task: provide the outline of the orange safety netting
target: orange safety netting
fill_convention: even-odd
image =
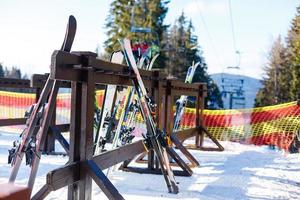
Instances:
[[[262,145],[274,145],[282,149],[287,150],[300,128],[300,106],[297,105],[297,101],[288,103],[271,106],[261,107],[250,109],[244,109],[236,110],[238,109],[224,110],[203,110],[203,123],[210,133],[219,140],[226,140],[249,144]],[[186,108],[181,124],[182,129],[190,128],[195,126],[195,109],[190,109]]]
[[[249,144],[262,145],[274,145],[287,150],[292,141],[300,128],[300,106],[297,105],[297,102],[289,102],[291,103],[281,104],[273,106],[262,107],[250,109],[244,109],[238,110],[234,109],[228,110],[203,110],[203,124],[213,136],[220,140],[226,140]],[[15,118],[23,117],[26,110],[31,104],[35,102],[35,94],[29,93],[23,93],[0,91],[0,119]],[[59,93],[57,99],[57,105],[56,124],[70,123],[70,93]],[[185,108],[184,111],[183,117],[180,123],[180,130],[195,127],[195,109]],[[96,106],[102,105],[103,101],[104,90],[98,90],[96,93]],[[138,114],[135,121],[135,125],[143,124],[142,116]],[[120,108],[117,113],[121,113]]]

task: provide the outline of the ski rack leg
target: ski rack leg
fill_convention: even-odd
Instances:
[[[27,128],[26,132],[22,133],[25,134],[22,138],[22,142],[19,147],[16,155],[16,159],[13,164],[9,179],[9,182],[14,182],[18,173],[23,157],[25,153],[25,149],[26,149],[29,143],[31,136],[34,135],[35,131],[37,131],[36,126],[39,120],[37,116],[38,112],[41,107],[47,101],[48,95],[53,85],[53,80],[49,78],[48,78],[45,86],[37,103],[34,108],[32,115],[30,117],[29,121],[29,125]]]
[[[61,133],[61,131],[55,126],[51,126],[53,127],[50,127],[52,132],[53,132],[55,138],[61,145],[64,149],[67,155],[69,154],[69,144],[67,140],[65,139]]]
[[[93,160],[90,160],[86,162],[85,167],[84,167],[87,172],[92,178],[95,182],[105,194],[109,199],[121,200],[125,200],[124,199],[122,196],[110,181],[107,177],[97,165]]]
[[[170,137],[170,138],[172,142],[176,147],[177,148],[183,153],[190,162],[192,164],[189,166],[194,167],[198,167],[200,165],[198,161],[196,159],[183,145],[173,133],[172,133]]]
[[[43,185],[41,189],[35,194],[34,195],[31,199],[32,200],[40,200],[46,198],[46,197],[51,191],[46,183],[45,185]]]

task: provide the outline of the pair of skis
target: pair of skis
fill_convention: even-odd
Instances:
[[[9,182],[14,182],[17,176],[23,158],[29,148],[32,153],[30,160],[30,164],[31,168],[29,180],[27,185],[31,192],[33,187],[39,164],[43,148],[50,124],[55,107],[56,101],[56,97],[58,92],[59,86],[59,81],[48,78],[38,101],[34,106],[32,110],[31,114],[28,119],[26,128],[23,132],[21,141],[16,150],[15,156],[12,160],[12,168],[9,179]],[[70,15],[69,19],[65,37],[63,44],[61,48],[62,51],[70,52],[74,39],[76,31],[76,21],[74,17]]]
[[[132,69],[136,76],[133,81],[135,90],[138,96],[138,100],[140,107],[142,115],[146,123],[147,129],[147,138],[151,144],[160,164],[160,167],[170,193],[178,193],[178,187],[174,177],[174,175],[169,163],[169,159],[167,155],[166,150],[162,145],[162,143],[157,139],[161,137],[162,132],[158,129],[156,124],[151,114],[150,103],[150,98],[149,98],[145,87],[141,77],[134,57],[132,51],[130,41],[131,40],[125,39],[120,42],[124,52],[126,60],[130,68]]]
[[[173,132],[179,131],[178,130],[180,126],[180,122],[184,112],[184,107],[186,106],[188,99],[188,97],[182,94],[176,103],[176,111],[174,117],[174,121]],[[196,70],[200,63],[201,62],[196,62],[198,63],[194,64],[188,68],[187,74],[186,76],[185,83],[192,83],[193,78],[195,74]]]

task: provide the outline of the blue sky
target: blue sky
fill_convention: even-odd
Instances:
[[[111,1],[103,0],[91,0],[87,1],[79,0],[43,0],[29,0],[25,1],[19,0],[1,0],[0,5],[0,62],[9,67],[14,66],[20,67],[22,71],[28,74],[49,72],[50,57],[54,49],[59,49],[63,39],[66,23],[69,15],[73,14],[76,18],[78,23],[77,33],[74,44],[73,50],[95,51],[98,46],[102,47],[103,42],[107,37],[105,33],[104,25]],[[274,39],[280,34],[286,36],[291,20],[295,14],[296,8],[300,3],[296,0],[231,0],[237,50],[241,51],[241,73],[252,77],[261,78],[263,74],[263,66],[267,62],[266,57]],[[228,0],[171,0],[168,13],[165,22],[169,24],[174,22],[181,12],[185,10],[187,17],[192,18],[195,28],[195,33],[198,37],[207,63],[209,73],[226,72],[226,67],[236,65],[237,61],[236,55],[233,47],[233,43],[228,5]]]

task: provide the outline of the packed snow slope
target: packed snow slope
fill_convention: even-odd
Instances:
[[[197,168],[193,168],[194,174],[190,177],[176,177],[177,182],[179,183],[180,193],[176,195],[167,193],[167,189],[163,177],[159,175],[153,175],[137,174],[119,171],[113,171],[109,176],[110,179],[124,197],[126,199],[150,200],[155,199],[188,199],[192,200],[197,199],[209,200],[250,199],[261,199],[265,200],[272,199],[300,199],[300,158],[299,154],[286,154],[282,152],[268,149],[267,147],[252,146],[229,142],[222,142],[226,150],[223,152],[206,152],[194,150],[190,152],[199,160],[201,166]],[[36,192],[45,182],[45,176],[49,171],[65,164],[68,158],[63,156],[50,156],[44,155],[43,154],[33,192]],[[11,148],[12,141],[19,136],[15,134],[0,133],[0,183],[7,182],[11,167],[7,163],[7,153],[9,148]],[[25,186],[29,173],[29,167],[23,164],[16,182]],[[67,199],[67,188],[62,189],[51,193],[46,199]],[[100,190],[94,182],[93,184],[93,199],[106,199],[105,195]]]

